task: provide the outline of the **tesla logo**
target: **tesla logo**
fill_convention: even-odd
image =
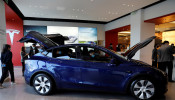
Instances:
[[[10,37],[11,43],[13,45],[14,34],[17,33],[15,34],[19,34],[21,32],[19,30],[9,29],[8,30],[7,28],[6,33],[8,33]]]

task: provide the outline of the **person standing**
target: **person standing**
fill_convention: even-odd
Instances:
[[[113,50],[115,50],[113,48],[113,44],[111,42],[108,48],[108,49]]]
[[[6,43],[3,47],[3,49],[1,53],[1,57],[2,69],[2,75],[0,81],[0,87],[2,90],[3,86],[2,85],[5,79],[8,72],[9,70],[11,77],[11,83],[12,85],[15,84],[14,71],[12,60],[12,52],[9,50],[11,50],[11,46],[7,44]]]
[[[29,56],[31,57],[35,54],[39,52],[39,50],[37,48],[35,42],[34,45],[33,43],[31,47],[30,45],[30,49]]]
[[[172,76],[173,62],[172,56],[173,52],[173,48],[170,46],[168,41],[164,41],[162,45],[158,50],[157,52],[158,54],[158,68],[163,71],[165,72],[167,67],[168,67],[168,78],[169,82],[175,82],[172,80]]]
[[[28,57],[28,55],[25,50],[25,47],[22,47],[21,50],[21,57],[22,69],[22,76],[24,76],[25,65],[25,61]]]
[[[158,50],[160,46],[157,44],[154,46],[154,48],[152,52],[152,66],[156,68],[157,68],[157,58],[158,60],[157,55],[157,50]]]

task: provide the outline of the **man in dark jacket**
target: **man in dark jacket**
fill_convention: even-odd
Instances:
[[[170,46],[168,41],[164,41],[163,45],[159,48],[161,49],[158,49],[157,54],[158,52],[158,68],[163,71],[165,72],[167,67],[168,67],[168,76],[169,82],[173,82],[172,77],[173,62],[172,53],[173,55],[173,48]]]
[[[39,52],[39,50],[37,48],[35,43],[31,45],[33,46],[30,47],[29,57],[30,55],[30,57]]]

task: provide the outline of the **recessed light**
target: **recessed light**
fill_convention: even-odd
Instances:
[[[83,12],[84,12],[84,10],[80,10]]]
[[[57,5],[56,10],[61,11],[65,10],[65,7],[58,6]]]

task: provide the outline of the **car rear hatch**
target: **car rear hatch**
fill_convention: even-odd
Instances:
[[[132,47],[123,54],[122,55],[126,57],[128,58],[126,59],[132,59],[132,58],[136,53],[137,51],[146,46],[154,39],[157,37],[155,36],[153,36],[143,41],[138,43]]]
[[[59,45],[53,41],[42,34],[38,32],[34,31],[30,31],[29,33],[19,40],[19,42],[24,43],[25,42],[29,43],[27,42],[34,43],[38,43],[46,50],[52,47],[57,46]]]

